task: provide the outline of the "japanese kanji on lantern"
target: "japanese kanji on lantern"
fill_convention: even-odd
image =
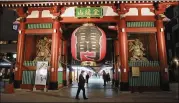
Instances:
[[[91,23],[86,23],[76,29],[73,33],[71,39],[71,50],[72,56],[75,60],[82,61],[98,61],[102,60],[105,56],[106,52],[106,36],[103,30]]]

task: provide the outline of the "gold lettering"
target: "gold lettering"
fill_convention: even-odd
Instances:
[[[100,12],[98,9],[94,9],[94,11],[93,9],[94,15],[99,15],[99,11]]]
[[[79,16],[80,16],[84,15],[81,9],[77,12],[78,17]]]
[[[92,15],[91,14],[91,10],[90,9],[86,9],[85,11],[85,15],[88,16]]]

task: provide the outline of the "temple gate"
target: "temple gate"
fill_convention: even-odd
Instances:
[[[67,47],[70,43],[69,37],[64,35],[64,29],[63,25],[68,24],[75,24],[92,23],[96,24],[101,23],[111,23],[116,24],[107,28],[116,31],[117,35],[113,43],[115,48],[113,69],[114,68],[117,73],[119,68],[121,72],[120,83],[120,90],[123,91],[134,90],[139,87],[143,89],[161,88],[163,90],[169,90],[168,69],[166,54],[166,46],[165,42],[163,21],[165,9],[170,6],[174,6],[178,5],[177,0],[169,0],[166,2],[158,0],[155,1],[151,0],[137,0],[139,1],[131,0],[97,0],[99,1],[91,0],[62,0],[56,1],[51,0],[51,2],[34,2],[30,1],[20,2],[15,2],[11,1],[7,2],[1,2],[0,6],[15,10],[18,14],[17,22],[19,22],[17,53],[17,57],[15,73],[15,81],[14,83],[16,88],[25,88],[32,89],[33,79],[36,68],[36,61],[49,61],[49,79],[47,84],[48,88],[54,90],[71,83],[72,79],[72,69],[71,69],[68,55],[70,51]],[[134,70],[137,67],[140,72],[138,77],[133,76]],[[69,71],[68,76],[67,75],[67,70]],[[40,85],[35,88],[40,88]]]

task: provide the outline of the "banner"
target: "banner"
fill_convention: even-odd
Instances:
[[[132,67],[132,76],[138,76],[136,77],[140,76],[140,72],[139,67]]]
[[[48,61],[37,61],[37,65],[36,74],[35,81],[35,85],[46,85],[47,77]]]

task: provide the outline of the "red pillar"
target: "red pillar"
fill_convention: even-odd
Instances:
[[[17,57],[16,61],[15,76],[14,87],[16,88],[20,88],[20,84],[22,83],[22,68],[23,64],[24,52],[24,46],[25,32],[25,24],[24,19],[21,19],[19,28],[18,32],[19,31],[18,37],[17,50]]]
[[[121,18],[119,23],[118,26],[118,32],[119,48],[120,57],[121,65],[121,78],[120,89],[123,91],[127,91],[128,89],[128,84],[129,86],[128,81],[128,74],[129,70],[128,65],[128,44],[126,30],[126,23],[124,18]]]
[[[67,75],[66,67],[67,67],[66,63],[67,65],[67,41],[65,39],[63,42],[63,47],[62,45],[63,49],[62,48],[63,52],[62,50],[63,55],[62,53],[63,57],[63,61],[64,63],[62,67],[63,67],[63,86],[66,86],[67,84],[66,73]]]
[[[59,55],[59,45],[61,34],[60,29],[59,31],[60,25],[59,21],[55,19],[53,23],[53,28],[52,39],[51,54],[51,65],[50,74],[50,78],[49,89],[56,90],[54,89],[58,89],[58,81],[57,79],[58,75],[57,77],[58,71]]]
[[[161,73],[161,88],[165,90],[169,90],[169,85],[168,74],[167,61],[166,48],[165,37],[164,32],[164,28],[162,19],[158,14],[157,17],[156,23],[157,31],[157,42],[159,59],[160,63]]]

